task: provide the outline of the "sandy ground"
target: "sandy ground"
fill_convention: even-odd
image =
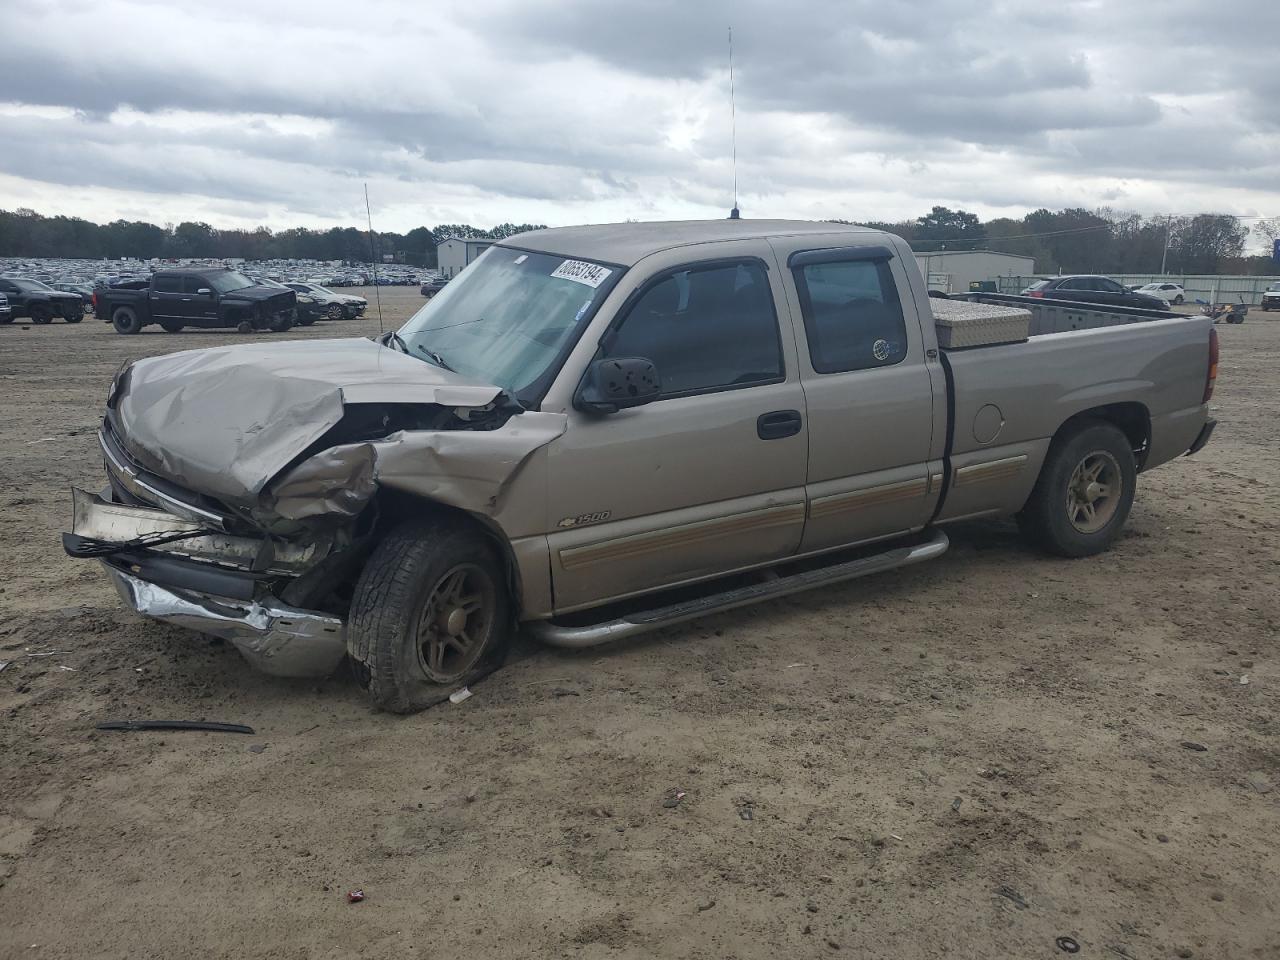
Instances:
[[[1081,562],[1047,559],[1021,547],[1010,524],[964,526],[941,561],[714,618],[638,641],[579,655],[527,647],[465,703],[406,718],[373,713],[349,678],[296,683],[256,676],[231,648],[124,614],[94,565],[64,558],[57,538],[69,515],[68,486],[101,483],[93,435],[110,376],[125,358],[237,340],[237,334],[148,332],[128,339],[92,318],[78,327],[0,328],[0,535],[7,567],[0,602],[0,788],[0,957],[780,957],[1059,957],[1056,937],[1075,937],[1083,958],[1280,957],[1280,665],[1277,661],[1280,445],[1280,322],[1224,327],[1217,437],[1204,453],[1144,475],[1127,533],[1111,554]],[[212,719],[252,724],[255,736],[94,732],[96,721],[130,717]],[[298,331],[304,338],[377,331],[373,318]],[[421,301],[405,289],[384,293],[387,320],[405,318]]]

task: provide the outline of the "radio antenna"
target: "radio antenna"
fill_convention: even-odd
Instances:
[[[381,309],[379,280],[377,272],[377,264],[368,190],[366,181],[364,187],[371,258],[371,265],[373,276],[380,334],[384,333],[383,321]]]
[[[740,219],[740,212],[738,202],[738,179],[736,163],[736,108],[734,82],[732,27],[730,26],[728,30],[729,64],[731,104],[731,133],[732,155],[733,185],[734,202],[729,219]]]

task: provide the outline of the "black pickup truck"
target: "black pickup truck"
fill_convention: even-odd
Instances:
[[[203,328],[235,327],[241,332],[260,330],[284,332],[292,327],[297,315],[296,295],[293,291],[261,286],[238,272],[228,269],[160,270],[150,280],[99,289],[94,294],[94,307],[97,315],[111,322],[119,334],[136,334],[149,324],[158,324],[167,332],[175,333],[187,326]]]
[[[16,318],[26,316],[35,324],[49,324],[56,317],[62,317],[69,323],[79,323],[83,319],[84,307],[81,297],[77,294],[58,291],[39,281],[27,279],[0,278],[0,293],[6,297],[11,310],[7,315],[0,316],[0,323],[10,322]]]

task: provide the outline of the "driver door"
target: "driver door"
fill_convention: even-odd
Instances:
[[[596,357],[643,357],[654,362],[664,393],[657,401],[602,417],[570,408],[568,430],[548,448],[549,541],[555,610],[560,613],[786,558],[798,549],[804,525],[807,436],[804,395],[797,370],[795,344],[771,249],[765,241],[733,241],[708,247],[698,262],[688,262],[688,249],[658,254],[600,339]]]

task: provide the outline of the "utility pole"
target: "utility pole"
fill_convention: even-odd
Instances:
[[[1161,275],[1167,275],[1166,269],[1167,255],[1170,243],[1170,239],[1172,215],[1166,217],[1166,231],[1164,247],[1162,256]]]

